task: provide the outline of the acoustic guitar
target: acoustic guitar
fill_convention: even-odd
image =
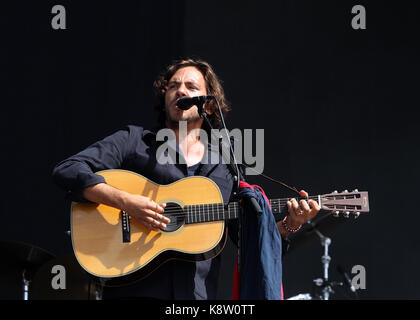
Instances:
[[[224,203],[219,187],[211,180],[205,177],[197,176],[187,177],[168,185],[159,185],[136,173],[124,170],[105,170],[96,173],[105,178],[107,184],[124,191],[149,197],[158,203],[167,203],[164,214],[171,221],[164,230],[154,231],[146,228],[123,211],[103,204],[83,203],[73,202],[71,209],[71,234],[74,253],[81,267],[94,276],[100,279],[105,286],[118,286],[143,278],[168,259],[181,259],[193,261],[206,260],[214,257],[220,253],[227,239],[225,220],[237,218],[240,207],[239,202]],[[335,215],[342,214],[346,217],[353,213],[356,217],[369,211],[368,193],[355,190],[351,192],[333,193],[310,197],[318,202],[323,210]],[[287,214],[286,202],[291,199],[269,199],[273,214]]]

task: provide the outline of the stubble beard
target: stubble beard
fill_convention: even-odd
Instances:
[[[195,114],[184,115],[177,117],[178,112],[173,115],[167,110],[166,111],[166,123],[167,127],[174,130],[178,130],[179,128],[179,123],[182,121],[186,121],[188,125],[199,122],[201,118],[200,118],[198,114],[194,113]]]

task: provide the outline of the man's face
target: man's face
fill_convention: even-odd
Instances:
[[[187,121],[191,122],[200,120],[197,107],[194,106],[187,110],[181,110],[176,105],[177,100],[181,97],[187,96],[188,97],[206,95],[206,84],[202,73],[194,67],[188,66],[180,69],[172,76],[168,83],[167,90],[165,96],[165,108],[167,121],[172,122]]]

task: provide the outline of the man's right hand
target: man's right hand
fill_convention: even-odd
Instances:
[[[158,204],[151,199],[140,195],[130,194],[132,195],[127,196],[124,202],[125,202],[123,210],[129,215],[146,227],[155,231],[166,228],[166,224],[170,222],[170,219],[162,215],[167,204]]]
[[[90,201],[107,205],[123,210],[129,215],[135,219],[147,228],[156,231],[166,228],[166,224],[170,222],[170,219],[162,215],[167,204],[158,204],[149,198],[139,195],[129,193],[115,188],[105,183],[100,183],[95,185],[85,188],[83,192],[83,196]]]

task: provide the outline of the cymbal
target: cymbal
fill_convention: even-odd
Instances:
[[[31,280],[34,274],[39,267],[48,261],[54,258],[53,254],[43,249],[28,243],[13,241],[0,241],[0,253],[2,257],[2,261],[0,264],[0,284],[15,292],[22,292],[23,280],[23,274],[27,280]]]
[[[80,266],[73,253],[55,258],[47,262],[37,271],[31,284],[30,293],[30,299],[35,300],[95,300],[97,291],[97,282]],[[55,266],[56,270],[53,269]]]

